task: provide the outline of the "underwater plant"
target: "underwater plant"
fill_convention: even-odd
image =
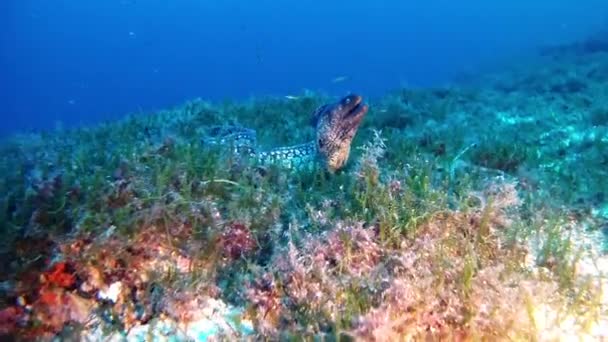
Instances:
[[[0,336],[24,339],[174,338],[178,340],[214,339],[326,340],[541,340],[607,337],[608,315],[605,242],[608,217],[606,169],[608,145],[604,121],[605,84],[599,75],[605,62],[599,55],[549,61],[538,67],[527,66],[441,89],[401,89],[369,102],[369,113],[359,97],[335,98],[308,92],[294,99],[267,97],[238,102],[210,103],[197,98],[178,107],[90,127],[14,137],[0,144],[0,256]],[[220,133],[219,127],[240,127],[239,133],[256,131],[255,146],[286,146],[308,140],[324,155],[339,154],[321,167],[294,169],[280,163],[241,163],[226,142],[210,144],[209,133]],[[568,69],[578,76],[573,81],[561,77],[557,71]],[[319,108],[316,125],[310,125],[311,115]]]

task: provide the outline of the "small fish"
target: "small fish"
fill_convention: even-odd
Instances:
[[[288,95],[286,95],[285,98],[289,100],[298,100],[299,98],[298,96]]]
[[[330,82],[334,83],[338,83],[343,82],[349,79],[348,78],[347,76],[339,76],[332,79],[332,81]]]

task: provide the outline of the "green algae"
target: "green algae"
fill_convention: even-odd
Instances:
[[[379,263],[389,264],[390,255],[414,245],[442,215],[454,215],[440,222],[457,226],[458,234],[442,238],[434,256],[432,291],[442,298],[441,288],[456,288],[455,298],[463,301],[463,317],[449,321],[453,328],[471,329],[470,335],[483,334],[470,327],[480,308],[475,305],[476,281],[485,269],[501,262],[510,273],[532,276],[519,251],[531,240],[537,245],[534,264],[550,271],[542,277],[556,282],[569,310],[579,313],[582,321],[595,321],[606,313],[592,278],[581,283],[575,267],[582,257],[566,227],[572,214],[592,219],[591,230],[605,225],[605,217],[591,215],[605,204],[608,185],[605,170],[608,147],[603,107],[585,108],[584,94],[600,86],[587,79],[588,87],[578,87],[575,95],[566,91],[570,83],[558,81],[547,89],[540,80],[548,70],[565,67],[547,65],[540,76],[530,73],[528,87],[535,87],[559,97],[568,107],[559,106],[547,98],[503,91],[506,84],[517,83],[517,76],[507,75],[477,91],[467,88],[396,91],[372,102],[372,108],[353,144],[353,153],[347,169],[333,176],[319,169],[296,172],[273,166],[262,169],[235,163],[230,153],[201,144],[204,127],[233,122],[256,129],[261,145],[272,146],[308,141],[314,137],[308,115],[329,97],[310,93],[294,101],[274,98],[254,99],[246,103],[211,104],[197,99],[175,109],[144,115],[135,115],[118,122],[88,128],[14,137],[3,143],[0,161],[0,232],[3,236],[2,253],[8,257],[3,282],[20,273],[16,262],[24,258],[13,249],[15,240],[37,236],[57,240],[81,234],[96,237],[109,232],[126,240],[153,225],[161,231],[180,226],[191,226],[191,234],[167,234],[171,247],[188,253],[203,265],[188,275],[172,270],[155,275],[150,283],[163,289],[194,288],[203,283],[221,288],[221,298],[237,306],[254,306],[245,290],[283,255],[288,242],[301,249],[309,241],[332,233],[339,222],[362,222],[364,228],[377,233],[377,244],[383,248]],[[336,312],[306,303],[290,303],[289,282],[280,274],[273,274],[277,283],[273,293],[284,306],[286,321],[272,321],[283,336],[333,336],[338,341],[357,329],[357,320],[380,306],[387,288],[375,289],[377,279],[348,274],[358,251],[353,236],[343,233],[336,244],[343,247],[342,258],[328,268],[341,299]],[[490,184],[515,182],[522,203],[508,215],[513,222],[500,231],[502,210],[494,194],[479,196]],[[220,237],[236,223],[247,226],[256,248],[231,260],[223,252]],[[586,69],[588,64],[571,60],[567,67]],[[506,248],[497,252],[498,238]],[[390,271],[382,271],[386,277],[398,277]],[[30,259],[43,251],[30,250]],[[257,333],[266,334],[259,323]],[[310,283],[322,282],[312,277]],[[120,325],[115,317],[112,326]],[[272,292],[264,286],[262,293]]]

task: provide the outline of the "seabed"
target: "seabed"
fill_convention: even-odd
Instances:
[[[297,171],[276,167],[237,167],[229,153],[201,143],[211,126],[237,124],[257,130],[259,146],[271,147],[306,142],[315,136],[309,117],[316,107],[333,99],[322,94],[307,92],[293,98],[255,98],[242,102],[211,103],[197,98],[175,109],[132,115],[120,121],[78,129],[10,136],[0,144],[0,336],[21,340],[197,341],[212,340],[352,340],[375,341],[416,340],[608,340],[608,50],[598,45],[575,44],[545,50],[542,57],[500,71],[474,76],[449,86],[430,89],[400,89],[368,102],[371,107],[354,141],[349,163],[343,171],[329,175],[322,169]]]

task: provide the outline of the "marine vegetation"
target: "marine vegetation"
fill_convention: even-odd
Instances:
[[[563,48],[538,61],[475,77],[448,87],[425,89],[399,89],[376,99],[353,96],[340,99],[309,91],[296,98],[253,98],[247,101],[215,103],[195,99],[175,108],[152,113],[135,113],[120,121],[76,129],[15,135],[0,143],[0,255],[0,336],[26,340],[125,338],[132,341],[165,337],[181,340],[383,340],[555,340],[608,338],[608,283],[607,279],[608,189],[608,54],[603,50],[582,53]],[[299,168],[299,157],[312,157],[316,166]],[[280,148],[310,141],[295,148]]]

